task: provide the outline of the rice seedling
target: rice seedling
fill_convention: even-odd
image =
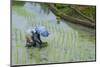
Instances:
[[[23,22],[26,20],[25,24],[24,29],[22,26],[22,29],[18,26],[12,30],[12,34],[13,33],[15,34],[11,35],[16,37],[14,38],[13,39],[14,44],[12,44],[13,52],[12,51],[13,61],[12,59],[13,65],[26,64],[39,64],[50,63],[67,62],[84,61],[88,61],[95,60],[95,41],[92,41],[92,40],[96,39],[95,38],[95,36],[92,36],[93,37],[91,41],[91,35],[90,37],[89,35],[88,37],[89,34],[84,32],[83,30],[82,32],[76,29],[74,29],[70,26],[64,23],[65,24],[59,23],[61,24],[56,24],[55,22],[53,23],[47,19],[43,19],[43,17],[39,16],[38,16],[34,13],[29,12],[25,7],[19,6],[13,6],[12,8],[13,13],[16,17],[13,17],[15,20],[18,16],[22,16],[20,17],[26,19],[22,21],[18,20],[18,22],[22,23]],[[28,28],[38,26],[38,25],[42,25],[46,27],[49,30],[50,34],[48,38],[42,38],[43,42],[47,42],[47,46],[41,49],[35,48],[31,48],[29,49],[25,47],[26,43],[25,34],[26,36],[25,32]],[[84,36],[82,37],[80,36],[83,32]],[[14,22],[12,22],[13,24],[14,27]],[[19,15],[17,16],[15,15]],[[54,17],[53,15],[52,17]],[[23,24],[24,26],[24,23]]]

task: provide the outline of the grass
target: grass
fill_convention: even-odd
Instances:
[[[14,6],[12,10],[13,10],[13,13],[15,16],[18,15],[26,19],[24,20],[27,20],[27,26],[24,27],[32,26],[41,25],[45,26],[48,30],[49,30],[50,34],[48,38],[42,38],[43,42],[47,42],[47,46],[41,49],[36,48],[32,48],[28,49],[25,47],[25,31],[24,31],[18,27],[13,27],[15,28],[11,31],[15,34],[12,35],[13,38],[15,35],[15,39],[13,40],[14,44],[12,44],[13,47],[12,56],[16,56],[13,59],[13,65],[26,64],[39,64],[50,63],[67,62],[84,61],[90,61],[95,60],[95,41],[92,40],[95,40],[94,36],[87,36],[90,35],[84,32],[85,31],[79,32],[79,30],[76,30],[70,27],[70,26],[58,24],[51,23],[49,20],[45,19],[46,20],[40,20],[42,19],[38,17],[34,14],[32,14],[26,10],[24,9],[26,8]],[[23,22],[21,22],[18,20],[21,24]],[[81,35],[84,35],[82,38]],[[12,23],[14,23],[13,21]],[[23,52],[20,52],[21,51]]]

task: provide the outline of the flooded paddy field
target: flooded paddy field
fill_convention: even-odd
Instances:
[[[54,63],[67,62],[84,61],[94,61],[95,59],[95,30],[83,27],[82,26],[73,24],[69,22],[62,20],[61,18],[60,23],[61,24],[57,24],[57,20],[55,15],[49,10],[47,6],[42,6],[42,5],[38,3],[34,3],[26,2],[22,5],[12,5],[12,55],[12,65],[19,65],[36,64]],[[49,37],[45,38],[41,37],[41,38],[43,42],[47,42],[47,46],[43,48],[39,49],[40,48],[31,47],[33,48],[27,48],[25,47],[26,43],[26,39],[25,37],[27,29],[28,29],[36,26],[45,26],[48,30],[50,34]]]

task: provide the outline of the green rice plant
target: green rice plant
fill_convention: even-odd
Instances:
[[[18,6],[13,6],[13,14],[18,14],[18,16],[20,16],[24,18],[28,22],[24,23],[28,25],[24,27],[26,28],[25,29],[21,29],[18,27],[15,29],[13,29],[13,32],[16,32],[12,35],[15,36],[14,43],[16,44],[12,44],[16,46],[13,46],[13,50],[15,50],[12,54],[12,56],[15,56],[15,60],[11,61],[16,63],[13,64],[37,64],[50,63],[63,62],[67,62],[84,61],[95,60],[95,40],[95,36],[89,36],[89,34],[81,30],[82,31],[73,28],[70,26],[69,25],[60,23],[61,24],[51,23],[52,22],[47,19],[44,19],[44,20],[34,14],[31,14],[33,13],[27,11],[24,7]],[[26,40],[25,37],[26,37],[25,33],[28,28],[31,27],[37,26],[38,25],[42,25],[44,26],[49,30],[50,34],[48,38],[42,38],[43,42],[47,42],[47,46],[41,49],[36,48],[32,48],[28,49],[25,47]],[[22,50],[22,56],[19,55],[20,53],[19,49],[20,50]],[[13,24],[15,23],[13,22],[12,22]],[[93,39],[94,41],[92,41]]]

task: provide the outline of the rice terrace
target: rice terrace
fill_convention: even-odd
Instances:
[[[95,6],[91,6],[87,5],[88,6],[82,5],[61,4],[45,3],[34,2],[16,1],[12,1],[12,40],[12,45],[11,43],[12,48],[12,52],[11,56],[12,62],[12,66],[17,65],[37,64],[58,63],[66,62],[88,61],[95,61],[95,52],[96,48],[95,39],[95,22]],[[26,43],[26,33],[27,29],[34,27],[36,27],[37,26],[43,26],[48,30],[49,34],[48,38],[47,36],[46,38],[41,36],[41,40],[46,43],[42,45],[45,46],[40,49],[41,48],[31,47],[29,48],[25,47]],[[78,9],[74,9],[75,7],[80,8]]]

